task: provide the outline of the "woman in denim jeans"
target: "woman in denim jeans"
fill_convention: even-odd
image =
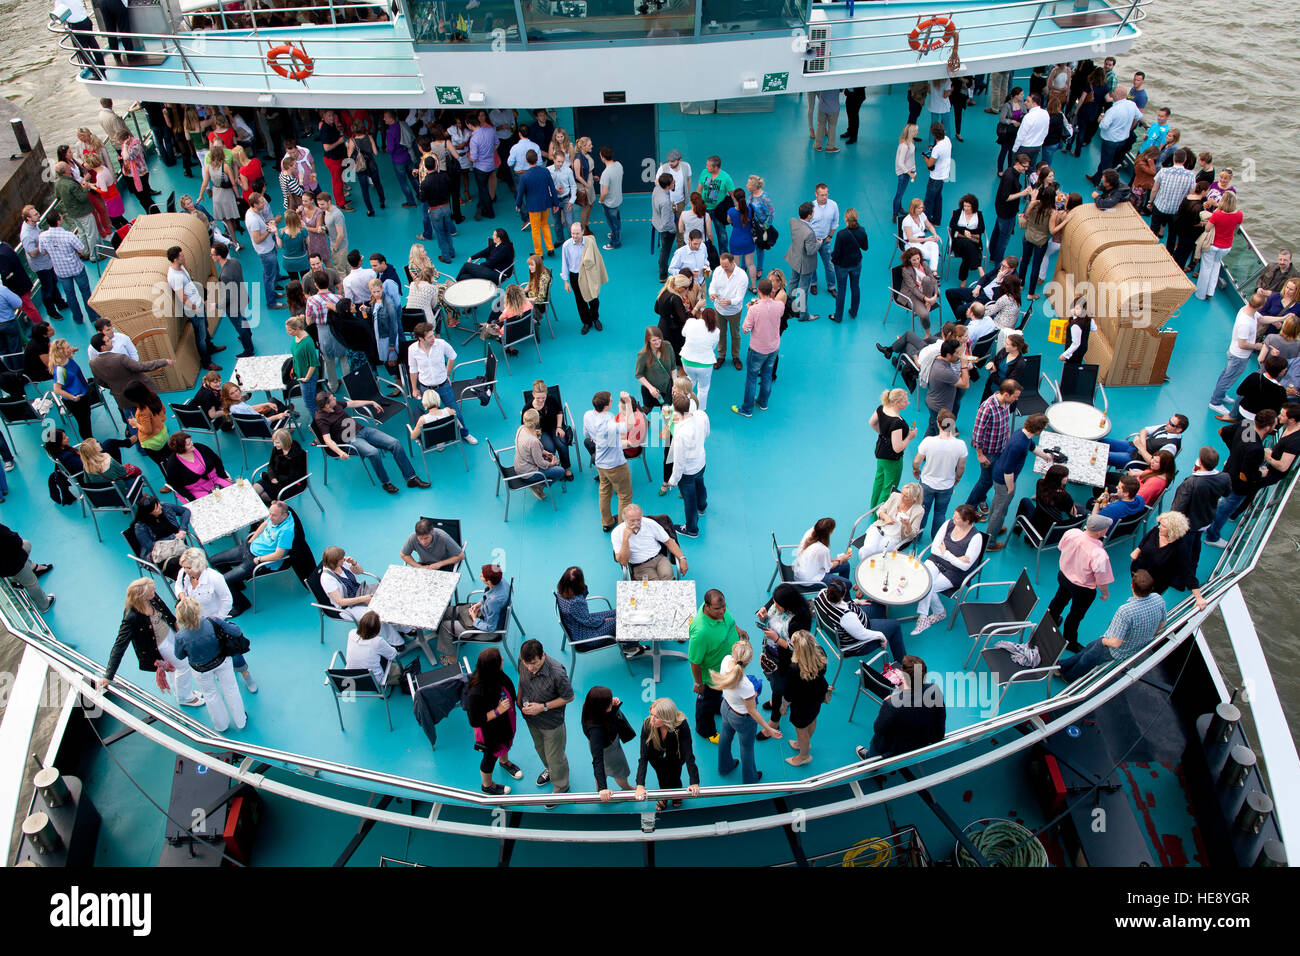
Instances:
[[[748,203],[749,213],[752,223],[764,228],[772,225],[775,216],[774,207],[764,188],[764,179],[756,175],[749,175],[746,185],[746,189],[749,195]],[[756,243],[755,275],[761,277],[763,273],[764,254],[767,247]]]
[[[900,135],[896,152],[895,171],[897,178],[897,188],[893,201],[893,220],[896,224],[903,216],[902,198],[909,183],[916,180],[915,145],[919,129],[915,123],[908,123],[903,129]]]
[[[746,784],[758,783],[763,775],[756,768],[754,760],[754,744],[756,739],[781,739],[782,733],[761,715],[757,707],[758,688],[745,676],[745,667],[752,661],[753,651],[748,639],[735,642],[729,655],[723,658],[719,671],[710,672],[711,686],[723,694],[721,709],[722,724],[719,737],[718,768],[720,775],[727,775],[738,765],[742,767],[742,781]],[[731,758],[731,745],[733,737],[739,738],[740,761]],[[762,726],[766,732],[761,738],[757,737],[757,726]]]

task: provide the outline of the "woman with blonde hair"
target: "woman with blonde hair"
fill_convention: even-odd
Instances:
[[[895,171],[897,179],[897,186],[893,201],[893,221],[896,223],[903,218],[902,198],[909,183],[916,179],[915,149],[919,128],[915,123],[909,123],[903,127],[898,140],[895,162]]]
[[[1171,511],[1160,514],[1156,520],[1156,526],[1149,531],[1131,554],[1131,572],[1146,571],[1152,576],[1154,593],[1163,594],[1171,586],[1180,591],[1190,591],[1199,610],[1208,606],[1199,587],[1197,576],[1197,535],[1189,535],[1189,522],[1181,512]]]
[[[934,225],[930,221],[924,211],[924,201],[918,197],[911,200],[908,207],[908,214],[902,218],[901,229],[906,249],[919,249],[931,272],[937,272],[939,268],[940,252],[940,239]]]
[[[645,800],[647,766],[654,766],[659,790],[678,789],[682,787],[682,769],[686,769],[690,783],[687,789],[692,797],[700,794],[699,774],[692,745],[690,728],[686,715],[681,712],[671,698],[664,697],[654,700],[640,733],[640,754],[636,774],[636,800]],[[656,804],[656,811],[668,810],[668,800],[660,799]],[[681,798],[674,798],[671,803],[675,809],[682,805]]]
[[[546,494],[543,477],[553,482],[566,481],[571,475],[559,462],[558,457],[545,449],[541,442],[540,414],[537,409],[529,408],[523,412],[522,420],[515,437],[515,470],[523,479],[538,500],[545,500]]]
[[[765,739],[781,739],[782,733],[761,715],[757,706],[758,690],[754,682],[745,673],[746,666],[753,660],[753,649],[746,639],[733,644],[730,654],[723,658],[719,670],[710,672],[710,686],[722,692],[721,716],[722,720],[718,745],[718,772],[724,776],[732,772],[738,764],[742,766],[742,783],[751,784],[758,783],[762,775],[756,768],[754,760],[754,745],[759,725],[766,731]],[[733,737],[738,737],[740,756],[738,761],[732,758],[731,745]]]
[[[1203,301],[1212,296],[1217,289],[1220,270],[1225,257],[1231,250],[1236,232],[1243,225],[1244,215],[1238,208],[1238,202],[1235,192],[1221,192],[1217,208],[1209,212],[1211,207],[1208,196],[1201,218],[1204,222],[1205,234],[1209,239],[1209,247],[1203,250],[1196,286],[1196,296]]]
[[[230,655],[223,648],[224,639],[243,640],[243,631],[232,622],[203,616],[199,602],[189,596],[177,600],[175,615],[178,628],[175,637],[175,656],[188,662],[194,673],[195,684],[203,696],[213,728],[222,733],[233,723],[236,729],[243,729],[248,719],[234,674],[235,668]],[[257,690],[245,669],[245,679],[251,693]]]
[[[771,246],[775,238],[769,232],[775,217],[774,205],[765,190],[765,183],[762,177],[755,175],[749,175],[745,188],[748,194],[748,205],[752,223],[752,230],[757,236],[755,244],[756,248],[754,286],[757,287],[757,279],[762,276],[765,251]]]
[[[91,436],[81,442],[77,449],[82,462],[83,470],[81,481],[83,485],[99,485],[116,484],[124,492],[128,489],[125,484],[141,474],[140,469],[133,464],[123,465],[102,448],[99,442]]]
[[[827,665],[827,655],[808,630],[797,630],[791,635],[792,655],[792,666],[788,669],[783,697],[789,702],[789,714],[798,738],[789,744],[797,752],[795,756],[786,758],[788,764],[795,767],[811,762],[810,742],[821,707],[825,701],[829,688],[825,676]]]
[[[859,557],[864,558],[897,548],[914,538],[923,529],[925,513],[923,488],[919,483],[913,482],[904,485],[888,497],[877,510],[875,522],[870,526],[859,549]]]
[[[292,281],[300,281],[309,268],[309,255],[307,245],[308,233],[304,227],[300,213],[295,209],[289,209],[285,212],[284,226],[279,233],[281,241],[281,263],[285,273]]]
[[[204,698],[195,692],[193,674],[188,663],[175,655],[176,618],[157,593],[153,582],[148,578],[138,578],[129,584],[126,591],[124,612],[117,636],[110,651],[104,675],[95,682],[101,691],[114,679],[128,645],[135,651],[141,671],[154,673],[159,690],[174,692],[181,706],[198,706],[204,704]]]
[[[574,145],[571,164],[574,174],[576,186],[575,200],[581,207],[580,223],[585,233],[593,206],[598,199],[599,193],[593,177],[594,163],[591,156],[592,142],[588,136],[581,136]]]
[[[917,433],[915,426],[909,427],[901,415],[909,403],[909,394],[905,389],[895,388],[881,393],[880,403],[869,419],[869,425],[878,435],[875,448],[876,468],[869,508],[874,508],[887,498],[898,484],[902,471],[904,452]]]
[[[684,345],[684,329],[687,321],[693,312],[693,304],[688,301],[687,295],[693,284],[688,277],[679,274],[669,276],[663,284],[655,302],[654,310],[658,317],[657,327],[662,331],[663,337],[672,347],[675,354],[680,354]]]
[[[419,418],[414,426],[407,426],[412,440],[418,439],[425,426],[454,414],[452,410],[443,406],[441,397],[435,389],[427,389],[422,393],[421,402],[424,412]]]
[[[50,344],[49,358],[53,389],[63,406],[76,422],[81,439],[92,437],[91,412],[88,399],[89,384],[83,372],[73,357],[75,350],[66,339],[59,338]]]
[[[237,227],[240,217],[235,191],[237,183],[234,173],[226,158],[225,150],[218,142],[208,150],[204,164],[202,181],[198,198],[201,202],[206,192],[212,195],[213,218],[224,222],[228,235],[233,241],[237,233]],[[235,248],[238,253],[243,247],[236,240]]]
[[[84,158],[83,186],[91,203],[96,225],[96,229],[101,239],[110,236],[115,226],[126,223],[123,217],[124,206],[111,169],[106,167],[95,153],[91,153]],[[113,203],[113,209],[109,208],[110,196]]]
[[[479,334],[481,339],[494,338],[504,341],[504,327],[512,320],[532,311],[533,307],[522,286],[512,283],[504,289],[503,306],[497,316],[481,323]],[[517,349],[509,345],[505,350],[506,354],[513,356],[518,354]]]
[[[294,439],[292,433],[286,428],[277,428],[272,435],[272,451],[268,462],[261,474],[261,478],[253,485],[254,489],[267,505],[283,495],[294,485],[294,489],[288,496],[301,492],[302,486],[294,484],[307,476],[308,465],[306,452]]]
[[[236,145],[232,150],[230,159],[232,168],[237,176],[242,200],[246,206],[252,192],[265,193],[266,183],[261,160],[254,156],[250,158],[242,145]]]

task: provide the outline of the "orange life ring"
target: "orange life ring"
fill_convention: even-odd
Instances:
[[[269,49],[267,55],[267,63],[276,73],[283,77],[295,80],[302,80],[312,75],[314,68],[313,60],[302,50],[295,47],[291,44],[282,44]],[[298,68],[290,70],[281,64],[279,58],[287,55],[291,61],[300,64]]]
[[[921,50],[923,45],[920,39],[922,34],[930,32],[933,28],[944,27],[942,38],[932,39],[925,46],[926,53],[944,45],[956,36],[957,30],[954,22],[945,17],[933,17],[918,22],[909,35],[909,45],[912,50]]]

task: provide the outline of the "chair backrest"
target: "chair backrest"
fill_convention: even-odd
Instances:
[[[507,630],[509,618],[513,601],[513,577],[511,577],[507,585],[507,596],[506,600],[498,614],[497,620],[494,623],[494,630],[504,632]]]
[[[1039,667],[1050,667],[1056,664],[1066,647],[1066,641],[1060,632],[1056,622],[1050,612],[1045,614],[1034,630],[1030,638],[1029,645],[1038,648],[1040,659]]]
[[[1042,544],[1044,548],[1057,545],[1066,531],[1083,526],[1086,519],[1086,514],[1075,517],[1070,517],[1058,522],[1054,522],[1043,537]]]
[[[320,605],[320,613],[333,620],[342,620],[340,612],[334,607],[328,594],[325,590],[321,582],[320,576],[323,570],[323,565],[317,565],[314,573],[308,577],[307,583],[315,604]]]
[[[273,430],[268,419],[257,413],[232,413],[230,417],[235,428],[241,439],[271,442],[273,434]]]
[[[423,451],[433,450],[437,446],[461,441],[458,422],[454,414],[445,417],[433,423],[425,425],[420,434],[420,440]]]
[[[997,330],[984,336],[977,341],[972,348],[972,356],[977,359],[982,360],[992,352],[1000,334]]]
[[[1022,568],[1019,576],[1009,592],[1008,603],[1012,618],[1019,621],[1027,620],[1037,601],[1028,573],[1027,568]]]
[[[494,352],[489,349],[486,354],[485,359],[484,375],[483,376],[485,382],[491,383],[495,383],[497,379],[497,371],[498,361]]]
[[[350,399],[362,401],[376,401],[383,404],[379,386],[373,371],[367,363],[355,363],[343,378],[343,382]]]
[[[1022,331],[1026,326],[1028,321],[1032,314],[1034,307],[1034,301],[1030,300],[1028,305],[1021,314],[1015,327],[1017,331]]]
[[[1059,389],[1061,401],[1076,401],[1091,405],[1095,398],[1099,374],[1099,365],[1064,363],[1061,370]]]
[[[25,374],[25,354],[21,352],[0,355],[0,363],[7,371]]]
[[[1025,361],[1023,374],[1024,380],[1017,379],[1020,383],[1024,392],[1028,394],[1037,394],[1039,390],[1039,380],[1041,372],[1041,354],[1023,356]]]
[[[490,439],[485,439],[490,455],[496,466],[501,476],[509,486],[515,474],[514,467],[505,465],[501,460],[500,454],[493,446]]]
[[[183,429],[191,431],[201,430],[211,432],[215,430],[214,423],[200,407],[189,403],[177,403],[168,405],[179,426]]]
[[[328,668],[326,672],[327,679],[333,692],[337,695],[360,695],[383,696],[383,690],[376,684],[372,673],[366,668]]]
[[[502,345],[511,346],[519,342],[528,340],[534,337],[534,331],[535,327],[533,311],[530,309],[522,314],[506,321],[503,328]]]
[[[136,538],[133,532],[133,525],[130,525],[120,533],[128,546],[130,553],[138,557],[149,557],[141,554]]]
[[[175,213],[177,209],[176,202],[176,195],[174,191],[170,192],[166,200],[165,206],[167,213]]]
[[[1121,540],[1133,534],[1137,528],[1143,524],[1151,510],[1151,506],[1148,505],[1135,513],[1122,519],[1114,524],[1107,538],[1107,543]]]
[[[552,591],[555,604],[556,617],[566,638],[571,642],[573,641],[573,636],[565,620],[560,607],[560,598],[557,591]],[[579,653],[582,649],[575,646],[574,651]]]
[[[774,531],[772,533],[772,548],[780,573],[780,578],[782,582],[790,583],[794,581],[794,576],[792,566],[784,562],[781,555],[781,550]]]
[[[131,507],[121,490],[114,483],[90,484],[79,482],[82,493],[93,508],[97,510],[113,510],[130,511]]]
[[[458,546],[463,545],[463,540],[461,536],[461,523],[459,519],[434,518],[422,515],[420,520],[425,520],[431,522],[434,527],[449,535]]]
[[[902,294],[902,282],[903,266],[899,264],[891,267],[890,274],[890,287],[894,295],[894,299],[900,304],[910,308],[912,303],[907,296]]]
[[[0,399],[0,414],[8,424],[33,423],[40,423],[42,419],[29,402],[24,399],[6,399]]]

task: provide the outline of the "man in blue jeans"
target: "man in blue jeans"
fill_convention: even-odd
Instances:
[[[951,173],[952,159],[952,141],[949,137],[945,125],[941,122],[932,122],[930,129],[934,142],[930,149],[926,151],[923,157],[929,173],[924,201],[925,214],[936,229],[940,228],[944,211],[942,197],[943,185]]]
[[[370,407],[382,412],[382,406],[373,401],[348,400],[342,404],[330,392],[320,392],[317,398],[317,412],[314,418],[314,425],[326,448],[341,460],[351,456],[340,445],[349,444],[361,456],[369,460],[385,491],[391,494],[398,494],[398,488],[390,482],[382,461],[381,451],[388,451],[393,457],[409,488],[430,488],[430,484],[417,476],[398,439],[370,426],[362,426],[347,414],[348,409]]]
[[[809,299],[812,283],[816,276],[817,258],[821,245],[811,225],[815,204],[805,201],[798,208],[798,218],[789,219],[790,237],[790,247],[784,258],[791,267],[791,293],[793,300],[793,309],[800,321],[811,321],[818,317],[810,312]]]
[[[212,361],[211,355],[225,348],[214,346],[209,336],[206,321],[206,308],[202,293],[188,271],[183,250],[180,246],[172,246],[165,252],[169,265],[167,277],[168,284],[173,293],[176,313],[189,321],[193,329],[195,344],[201,367],[209,371],[220,371],[220,367]]]
[[[985,499],[993,483],[993,465],[1011,438],[1011,410],[1023,390],[1015,379],[1006,379],[997,391],[982,403],[977,411],[971,438],[981,469],[979,478],[965,504],[978,508],[982,515],[987,516],[989,507]]]
[[[1222,498],[1215,512],[1214,518],[1204,535],[1204,544],[1221,549],[1227,547],[1227,540],[1220,537],[1224,525],[1249,503],[1262,485],[1267,469],[1264,465],[1264,440],[1275,432],[1279,414],[1269,407],[1257,411],[1253,421],[1244,420],[1236,426],[1229,426],[1231,433],[1228,440],[1230,451],[1223,470],[1231,479],[1231,493]]]
[[[1059,661],[1059,675],[1069,683],[1100,665],[1127,660],[1152,641],[1165,619],[1166,609],[1164,598],[1154,592],[1154,580],[1148,571],[1140,570],[1133,573],[1131,583],[1131,598],[1117,610],[1103,637],[1088,644],[1081,652]]]
[[[780,337],[780,322],[785,306],[773,298],[773,288],[770,280],[765,278],[759,281],[759,300],[750,304],[741,330],[751,336],[746,363],[746,379],[742,406],[732,406],[732,411],[744,417],[751,417],[755,406],[766,411],[772,387],[772,375],[778,356]]]
[[[285,307],[278,300],[277,283],[279,275],[277,225],[280,217],[269,215],[269,206],[262,193],[254,192],[249,195],[249,208],[245,216],[245,225],[262,265],[265,302],[268,309],[280,309]]]
[[[1088,178],[1096,186],[1103,171],[1115,167],[1117,158],[1121,153],[1141,115],[1141,110],[1133,100],[1128,99],[1128,88],[1119,85],[1108,97],[1112,102],[1102,116],[1098,126],[1100,145],[1099,163],[1096,172]]]
[[[1019,153],[1014,156],[1012,165],[1000,174],[994,203],[996,219],[993,231],[989,241],[989,253],[990,261],[997,262],[1001,261],[1014,230],[1020,199],[1033,191],[1028,187],[1021,189],[1021,177],[1028,171],[1030,163],[1029,157],[1023,153]]]
[[[450,381],[457,354],[449,343],[439,337],[435,326],[426,322],[420,322],[412,330],[414,341],[408,352],[408,366],[413,398],[422,399],[424,390],[431,389],[437,392],[445,408],[453,409],[459,422],[462,439],[468,444],[477,444],[477,439],[468,432],[461,410]]]

